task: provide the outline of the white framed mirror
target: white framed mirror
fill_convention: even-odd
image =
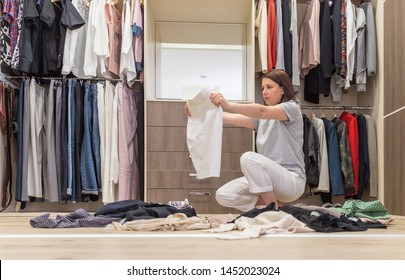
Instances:
[[[175,99],[186,100],[191,98],[206,86],[215,86],[228,100],[246,100],[246,82],[247,78],[246,69],[246,40],[247,28],[246,24],[213,23],[171,22],[157,21],[156,26],[156,71],[156,99]]]

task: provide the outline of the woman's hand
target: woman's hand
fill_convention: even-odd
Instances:
[[[224,110],[228,109],[229,105],[228,101],[223,97],[221,93],[212,93],[210,96],[211,102],[216,105],[219,106],[221,106]]]
[[[188,102],[186,102],[184,106],[184,114],[188,115],[186,116],[191,116],[191,114],[188,107]]]

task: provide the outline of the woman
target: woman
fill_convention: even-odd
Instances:
[[[306,181],[303,150],[303,122],[301,110],[298,102],[295,97],[291,81],[287,73],[282,70],[273,70],[265,75],[262,80],[262,94],[265,105],[257,104],[242,104],[228,101],[219,93],[211,94],[210,98],[214,104],[223,108],[223,123],[253,129],[257,132],[256,142],[257,152],[246,152],[240,158],[241,169],[245,176],[231,181],[218,189],[216,193],[216,199],[222,206],[235,208],[244,212],[254,208],[264,206],[274,202],[277,209],[281,204],[294,201],[303,194]],[[186,105],[186,114],[190,114]]]

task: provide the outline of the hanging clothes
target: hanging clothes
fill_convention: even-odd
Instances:
[[[74,148],[74,172],[75,188],[73,191],[77,200],[81,202],[81,194],[82,184],[80,174],[80,153],[82,145],[84,134],[84,124],[83,120],[84,116],[84,98],[85,92],[84,88],[80,82],[76,80],[74,94],[75,95],[74,99],[75,109],[75,125]]]
[[[283,30],[283,17],[281,5],[281,0],[275,0],[276,2],[276,62],[275,69],[280,69],[285,70],[284,55],[284,51]]]
[[[112,144],[112,139],[113,135],[112,131],[113,113],[113,101],[116,94],[115,86],[107,81],[105,87],[105,91],[102,95],[98,95],[103,99],[99,101],[99,116],[100,138],[100,142],[101,146],[100,149],[102,166],[101,167],[103,176],[102,181],[102,195],[103,193],[102,201],[106,203],[115,201],[115,190],[110,184],[110,168]]]
[[[111,76],[105,64],[106,59],[109,55],[108,34],[108,28],[106,19],[105,8],[106,0],[95,0],[90,2],[87,32],[86,35],[86,40],[84,62],[84,75],[92,77],[103,77],[109,79]]]
[[[89,24],[89,5],[87,5],[88,1],[86,0],[72,0],[72,4],[76,9],[82,18],[85,24],[79,28],[75,29],[67,29],[66,33],[63,56],[63,64],[61,72],[63,75],[67,75],[71,73],[75,76],[83,79],[92,77],[89,75],[85,75],[84,69],[86,42],[87,42],[86,37],[87,31]]]
[[[268,41],[267,34],[267,0],[260,0],[257,4],[256,10],[255,27],[255,35],[257,42],[255,45],[256,47],[255,55],[256,59],[256,72],[266,73],[268,72],[267,51],[267,39]]]
[[[118,138],[119,148],[118,152],[119,162],[119,183],[118,200],[133,199],[136,195],[135,191],[132,187],[134,172],[134,168],[137,166],[134,164],[135,158],[135,145],[136,143],[135,138],[137,126],[136,111],[137,109],[134,95],[131,89],[121,83],[117,83],[118,105]]]
[[[283,42],[284,64],[284,69],[289,76],[292,77],[292,35],[290,32],[291,22],[291,18],[288,0],[281,0],[281,4],[282,22]]]
[[[366,32],[367,32],[366,37],[366,53],[367,75],[370,76],[375,76],[377,71],[377,51],[376,34],[376,30],[372,3],[368,1],[363,1],[359,6],[364,10],[366,17],[366,23],[367,27]]]
[[[343,179],[342,180],[341,169],[340,158],[338,144],[338,140],[335,127],[333,123],[324,117],[322,119],[324,123],[328,148],[329,173],[330,179],[330,187],[332,195],[342,195],[345,193]]]
[[[328,146],[325,129],[324,123],[321,119],[316,117],[313,115],[310,119],[318,136],[319,144],[318,160],[319,180],[318,186],[314,190],[314,192],[321,192],[330,193],[330,183],[328,157]]]
[[[274,0],[267,0],[267,55],[267,65],[268,71],[270,71],[275,68],[277,56],[276,58],[276,39],[277,35],[276,24],[276,16]]]
[[[136,71],[139,73],[143,71],[143,16],[143,10],[139,0],[135,0],[134,10],[132,18],[133,18],[132,27],[133,25],[133,34],[135,37],[135,45],[134,49],[135,55]]]
[[[44,168],[43,172],[44,186],[44,195],[43,197],[51,202],[59,202],[58,182],[56,166],[56,162],[55,139],[55,96],[55,92],[56,88],[54,80],[51,80],[48,91],[45,91],[45,124],[44,129],[45,133],[44,150]]]
[[[129,0],[124,0],[124,5],[122,13],[123,14],[122,19],[122,43],[119,75],[122,80],[126,79],[129,86],[132,86],[137,75],[135,61],[133,44],[132,43],[132,39],[131,16],[130,12],[131,8],[130,5]],[[141,54],[138,56],[142,57],[142,41],[141,46],[137,49]]]
[[[17,2],[12,0],[4,0],[1,4],[2,18],[0,26],[1,30],[0,35],[0,47],[2,55],[1,56],[1,73],[12,74],[12,56],[17,43],[18,24],[17,23],[17,10],[18,12]]]
[[[319,140],[318,135],[313,124],[309,118],[303,113],[304,133],[304,142],[303,149],[304,153],[305,171],[307,180],[306,181],[311,190],[319,186],[319,170],[318,166],[319,150]]]
[[[85,85],[84,110],[84,136],[81,151],[81,163],[82,194],[84,200],[90,200],[94,201],[98,200],[99,192],[101,187],[99,173],[97,170],[100,165],[100,149],[94,145],[100,142],[94,139],[99,138],[97,106],[97,85],[94,83],[86,82]]]
[[[30,90],[29,94],[30,100],[30,108],[31,108],[29,117],[30,119],[30,145],[31,147],[28,159],[28,175],[27,182],[29,182],[28,187],[28,196],[33,198],[34,200],[43,198],[43,183],[42,179],[43,159],[43,143],[45,135],[44,127],[45,121],[44,95],[46,89],[37,83],[35,79],[31,79]]]
[[[367,114],[363,114],[366,120],[367,139],[368,145],[369,164],[370,174],[369,182],[370,188],[369,197],[378,197],[378,164],[377,147],[377,143],[375,127],[373,118]]]
[[[366,118],[362,115],[357,115],[358,130],[359,138],[359,192],[357,198],[361,200],[365,189],[369,184],[370,175],[369,152],[368,143],[367,136],[368,138],[367,129]]]
[[[122,31],[122,23],[121,21],[122,11],[119,11],[115,5],[113,4],[111,0],[108,0],[105,6],[105,13],[108,30],[108,41],[109,53],[106,59],[106,65],[108,69],[113,75],[115,77],[120,77],[120,65],[121,53]]]
[[[359,180],[358,182],[359,174],[359,141],[358,130],[357,119],[353,115],[346,111],[341,114],[340,119],[346,123],[346,125],[348,133],[348,139],[352,158],[354,177],[355,194],[358,194],[359,190]]]
[[[297,4],[296,0],[291,0],[290,2],[291,14],[291,19],[290,32],[292,36],[292,83],[295,92],[299,92],[300,82],[300,73],[299,50],[298,34],[297,15]]]
[[[367,75],[366,54],[366,17],[363,9],[359,8],[356,8],[356,12],[357,16],[356,25],[357,38],[356,43],[356,71],[355,75],[356,79],[357,92],[365,92],[366,90]]]
[[[305,77],[311,69],[316,67],[320,62],[320,54],[319,21],[320,5],[319,0],[311,0],[310,4],[307,7],[303,23],[301,27],[300,34],[300,41],[301,63],[301,77]]]
[[[346,123],[341,120],[336,116],[332,120],[333,123],[336,129],[338,139],[341,167],[345,191],[345,195],[350,195],[355,194],[354,181],[354,177],[352,160],[350,148],[350,145],[348,141],[348,135],[347,130]]]

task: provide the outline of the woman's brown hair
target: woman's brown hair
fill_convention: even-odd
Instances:
[[[265,74],[262,78],[268,78],[279,85],[279,86],[283,88],[284,92],[283,96],[280,102],[286,102],[292,100],[298,102],[298,100],[294,92],[291,79],[285,71],[280,69],[275,69]]]

